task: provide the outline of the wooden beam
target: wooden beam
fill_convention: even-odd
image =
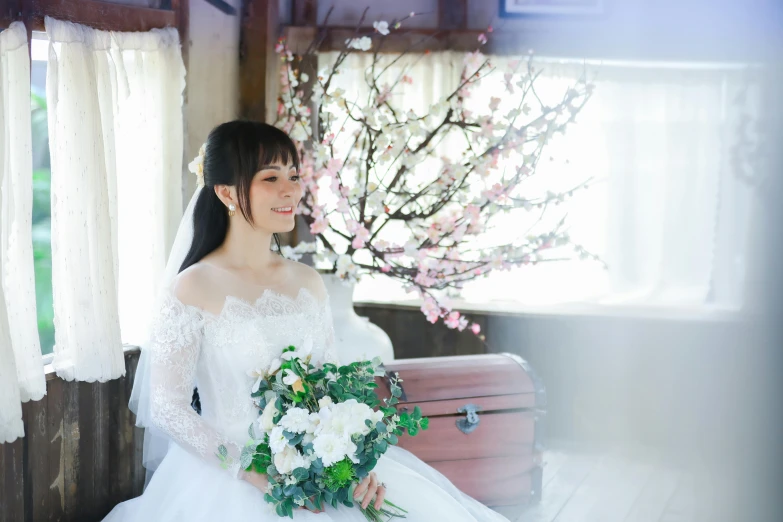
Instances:
[[[395,32],[387,36],[382,49],[382,53],[400,53],[404,51],[415,52],[453,50],[470,52],[479,48],[478,36],[484,31],[468,30],[409,29],[404,31]],[[303,53],[319,31],[326,31],[326,36],[319,50],[323,52],[344,49],[346,39],[356,36],[356,27],[335,26],[326,28],[288,26],[283,29],[287,44],[294,54]],[[516,46],[518,35],[501,35],[494,33],[487,46],[481,46],[482,52],[495,54],[513,54],[521,52]],[[358,34],[371,34],[371,31],[362,31]]]
[[[22,21],[22,11],[21,0],[0,0],[0,30],[8,28],[13,21]]]
[[[467,0],[438,0],[438,27],[443,30],[463,29],[467,29]]]
[[[279,32],[279,0],[244,0],[240,33],[240,117],[259,121],[274,122],[278,87],[278,78],[277,57],[275,53],[275,47]]]
[[[26,25],[33,30],[44,31],[44,17],[48,16],[58,19],[78,23],[102,30],[122,31],[126,32],[137,31],[148,31],[155,28],[178,27],[177,20],[177,13],[173,10],[156,9],[104,2],[97,0],[25,0],[26,10],[29,14],[26,21]]]
[[[292,25],[299,26],[317,26],[318,0],[293,0],[292,9]]]
[[[172,0],[172,9],[176,16],[176,27],[178,31],[180,40],[182,59],[187,72],[188,69],[188,58],[190,46],[189,35],[189,26],[190,0]],[[187,89],[185,89],[185,94],[186,96]]]

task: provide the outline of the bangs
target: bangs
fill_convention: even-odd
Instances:
[[[256,166],[255,172],[257,172],[264,166],[279,163],[284,165],[293,164],[297,171],[299,171],[299,157],[294,143],[284,132],[274,128],[278,132],[270,132],[259,141],[258,162]]]

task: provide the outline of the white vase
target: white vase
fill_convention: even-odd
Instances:
[[[385,363],[394,360],[394,353],[391,339],[381,328],[370,322],[368,318],[357,315],[353,307],[354,284],[344,282],[333,274],[321,274],[330,297],[335,333],[335,348],[341,364],[345,365],[358,360],[370,360],[377,356]]]

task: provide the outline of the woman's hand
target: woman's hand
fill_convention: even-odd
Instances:
[[[240,470],[238,478],[247,482],[266,495],[269,483],[267,475],[253,472],[247,472],[243,470]],[[319,510],[310,510],[314,513],[320,513],[324,510]],[[297,509],[302,509],[309,510],[309,509],[303,506]],[[310,499],[313,500],[314,496]]]
[[[361,507],[365,509],[367,508],[374,497],[376,498],[374,505],[375,509],[380,509],[383,504],[386,492],[386,486],[378,481],[376,474],[373,472],[369,472],[371,473],[356,486],[354,493],[354,500],[361,502]]]
[[[267,475],[265,474],[243,471],[245,470],[240,470],[239,473],[238,478],[247,482],[259,490],[263,493],[267,493],[267,488],[269,483]]]

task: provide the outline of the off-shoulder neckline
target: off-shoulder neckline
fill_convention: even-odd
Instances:
[[[230,303],[233,302],[256,310],[265,301],[272,299],[281,299],[295,305],[299,305],[303,301],[307,301],[314,302],[319,308],[323,308],[329,305],[329,297],[328,293],[324,299],[319,299],[312,291],[305,287],[300,287],[297,295],[293,297],[285,293],[272,289],[266,289],[254,301],[231,295],[226,295],[223,301],[220,311],[216,314],[197,306],[184,303],[179,300],[172,289],[169,292],[170,297],[187,309],[213,319],[219,319],[224,315]]]

